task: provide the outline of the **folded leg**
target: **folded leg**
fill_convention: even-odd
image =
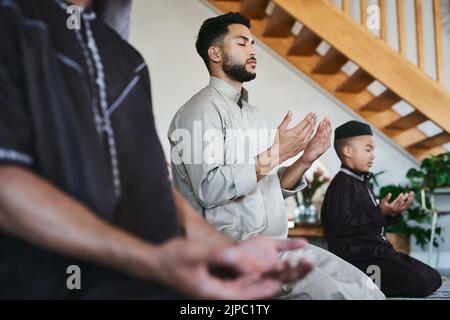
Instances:
[[[326,250],[320,248],[312,245],[309,245],[302,249],[290,251],[283,253],[283,259],[289,259],[296,262],[304,258],[315,264],[316,268],[312,271],[303,279],[284,286],[282,294],[279,298],[284,299],[313,299],[326,300],[359,299],[385,299],[383,293],[376,287],[371,279],[364,273],[349,263]]]
[[[405,254],[397,252],[391,252],[371,258],[352,262],[356,266],[362,270],[366,270],[369,265],[377,265],[380,269],[381,289],[386,296],[391,297],[425,297],[431,294],[441,286],[442,282],[441,276],[436,270],[425,264]]]

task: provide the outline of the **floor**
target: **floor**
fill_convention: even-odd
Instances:
[[[428,300],[450,300],[450,278],[446,276],[444,276],[443,279],[443,283],[441,287],[434,293],[430,296],[424,299]]]
[[[450,300],[450,269],[442,269],[444,270],[439,270],[440,274],[441,274],[443,279],[443,283],[441,287],[433,294],[425,299],[429,300]]]

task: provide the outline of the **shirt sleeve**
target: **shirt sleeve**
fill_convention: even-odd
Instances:
[[[13,36],[14,31],[14,27],[8,22],[9,18],[5,14],[4,10],[0,10],[0,36],[2,39],[2,44],[0,47],[0,165],[5,164],[15,164],[29,167],[32,166],[34,161],[31,144],[32,138],[30,117],[26,107],[26,98],[24,92],[24,73],[22,70],[23,66],[20,60],[21,55],[18,46],[17,37]]]
[[[401,218],[401,214],[398,215],[394,217],[391,215],[385,216],[386,224],[389,226],[394,225],[399,222]]]
[[[257,185],[256,168],[256,163],[226,164],[225,159],[225,137],[220,113],[212,101],[193,101],[189,108],[175,117],[169,130],[169,139],[171,146],[171,162],[174,169],[173,175],[174,179],[184,179],[189,182],[198,201],[205,208],[212,208],[240,197],[255,189]]]
[[[352,202],[357,201],[355,198],[357,197],[354,186],[351,183],[343,182],[337,185],[330,185],[325,198],[325,208],[329,227],[333,229],[334,233],[339,236],[352,236],[366,233],[371,231],[376,223],[373,218],[372,214],[367,212],[352,212],[351,206]]]
[[[284,198],[287,198],[296,194],[302,190],[306,187],[307,187],[307,183],[304,177],[302,177],[297,183],[295,186],[290,189],[288,189],[280,188],[282,189],[282,193]],[[288,167],[280,167],[277,171],[278,177],[280,180],[284,173],[287,168]]]

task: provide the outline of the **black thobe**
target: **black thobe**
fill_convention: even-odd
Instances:
[[[64,9],[65,4],[52,0],[0,0],[0,164],[26,167],[85,205],[103,220],[152,243],[160,243],[179,234],[179,228],[164,156],[155,128],[151,102],[150,84],[147,67],[139,53],[88,10],[84,13],[79,33],[68,28],[66,23],[69,16]],[[161,298],[174,297],[174,293],[156,284],[134,279],[123,273],[85,263],[50,252],[0,232],[0,298],[63,298],[67,297],[96,298]],[[81,290],[69,291],[66,286],[67,267],[74,264],[81,267]],[[91,34],[88,38],[87,21]]]
[[[375,194],[368,184],[369,173],[358,172],[344,165],[331,182],[325,196],[321,214],[321,218],[329,250],[333,253],[354,265],[366,273],[369,266],[378,266],[380,270],[381,289],[386,296],[407,296],[412,297],[427,296],[441,286],[441,277],[437,271],[425,264],[407,255],[396,251],[386,239],[384,228],[389,225],[395,223],[398,218],[383,215],[377,202]]]

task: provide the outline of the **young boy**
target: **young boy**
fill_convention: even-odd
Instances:
[[[401,194],[390,203],[391,193],[378,203],[375,195],[367,182],[372,174],[368,172],[375,158],[374,151],[375,147],[371,129],[369,125],[356,121],[351,121],[342,125],[335,130],[335,138],[334,147],[342,163],[341,169],[332,181],[326,193],[321,213],[323,227],[330,251],[351,263],[364,272],[373,274],[376,281],[377,276],[374,272],[379,271],[378,276],[380,288],[386,296],[409,297],[421,297],[428,296],[441,286],[441,277],[437,271],[425,264],[402,253],[396,251],[386,239],[384,229],[388,225],[393,224],[399,219],[400,214],[410,207],[414,199],[413,191],[407,194]]]

